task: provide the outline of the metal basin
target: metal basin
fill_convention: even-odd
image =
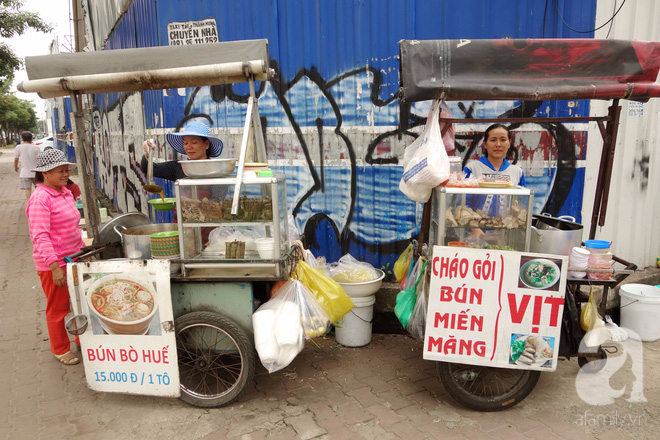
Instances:
[[[231,175],[235,169],[236,159],[206,159],[204,160],[195,160],[179,161],[187,177],[192,178],[212,178],[225,177]]]

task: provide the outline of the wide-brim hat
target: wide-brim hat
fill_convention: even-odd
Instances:
[[[182,131],[175,133],[168,133],[166,136],[167,141],[175,151],[181,154],[186,154],[183,144],[183,136],[195,136],[207,138],[210,142],[210,146],[207,155],[209,157],[216,157],[220,155],[223,148],[223,144],[221,140],[215,137],[210,136],[210,129],[206,124],[196,121],[191,121],[185,125]]]
[[[65,154],[61,150],[55,149],[48,149],[38,154],[36,167],[30,171],[35,172],[45,172],[62,165],[69,165],[69,167],[75,166],[75,163],[67,162]]]

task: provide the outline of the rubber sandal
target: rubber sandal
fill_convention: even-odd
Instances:
[[[70,351],[66,353],[61,355],[55,355],[56,358],[63,364],[69,366],[78,364],[80,361],[78,357],[73,353]]]

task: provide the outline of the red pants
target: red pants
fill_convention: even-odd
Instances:
[[[70,312],[69,292],[67,287],[60,287],[54,284],[51,271],[38,271],[42,286],[44,292],[47,300],[46,313],[46,318],[51,350],[56,355],[61,355],[70,351],[70,342],[68,333],[65,328],[65,316]],[[78,343],[78,337],[76,337],[76,343]],[[66,273],[66,267],[63,268]]]

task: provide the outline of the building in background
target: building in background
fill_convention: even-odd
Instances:
[[[287,175],[288,204],[296,223],[311,244],[313,252],[333,261],[348,252],[379,267],[392,263],[419,229],[421,208],[398,191],[403,150],[421,130],[431,103],[406,104],[398,99],[399,76],[398,43],[400,39],[609,38],[659,40],[659,31],[650,24],[660,13],[655,0],[549,2],[494,0],[458,2],[375,0],[339,0],[311,2],[288,0],[229,0],[221,2],[191,2],[183,0],[107,0],[103,1],[73,0],[82,12],[86,50],[103,50],[264,38],[268,39],[271,64],[278,74],[273,81],[257,84],[260,112],[266,136],[269,164]],[[173,156],[163,137],[192,118],[210,122],[213,134],[225,142],[223,157],[235,157],[240,144],[248,92],[246,83],[196,88],[95,95],[89,98],[97,172],[97,184],[121,212],[150,210],[142,186],[146,181],[139,168],[142,140],[151,136],[163,146],[158,153],[163,160]],[[658,176],[648,171],[660,162],[655,150],[659,122],[657,100],[644,104],[622,101],[624,109],[617,150],[607,226],[597,233],[599,238],[610,239],[617,254],[642,266],[653,264],[660,251],[659,228],[642,228],[638,224],[659,216],[660,204],[650,189],[657,185]],[[588,232],[602,142],[596,124],[578,123],[520,125],[514,132],[519,161],[535,194],[535,214],[570,215],[585,223]],[[609,102],[581,101],[481,101],[448,103],[455,117],[554,116],[604,115]],[[456,153],[466,160],[480,155],[480,135],[488,124],[456,124]],[[72,154],[69,98],[52,100],[52,125],[60,147]],[[570,179],[557,179],[559,150],[570,157]],[[170,221],[170,213],[158,213],[159,221]],[[163,181],[166,191],[173,194],[173,184]],[[595,25],[608,24],[594,32]]]

